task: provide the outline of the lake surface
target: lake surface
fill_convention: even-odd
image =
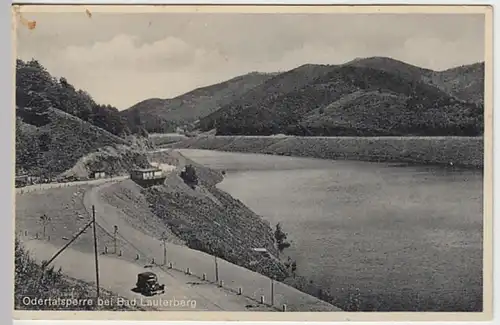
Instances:
[[[388,164],[353,161],[337,161],[290,157],[186,149],[180,151],[189,158],[208,167],[226,170],[226,177],[219,187],[241,201],[272,224],[281,223],[293,245],[283,252],[297,261],[298,273],[333,293],[339,300],[352,299],[354,290],[363,310],[440,310],[445,311],[480,310],[482,305],[483,176],[481,171],[457,171],[431,167],[399,166]]]

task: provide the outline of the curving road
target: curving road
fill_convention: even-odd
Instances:
[[[53,188],[58,188],[75,186],[84,185],[96,185],[113,182],[117,182],[122,181],[129,178],[129,176],[116,176],[118,177],[111,178],[95,179],[89,180],[68,182],[62,183],[45,183],[26,186],[24,187],[16,188],[16,194],[30,193],[30,192],[50,189]]]
[[[21,193],[61,187],[88,184],[96,185],[88,190],[84,196],[84,205],[89,213],[94,205],[96,211],[96,221],[107,233],[113,233],[115,224],[119,228],[118,237],[127,243],[123,248],[123,257],[100,255],[100,286],[132,301],[154,305],[156,310],[175,310],[238,311],[253,310],[247,306],[255,306],[262,296],[267,304],[271,301],[271,280],[265,276],[230,263],[224,260],[218,259],[218,269],[219,279],[223,281],[223,289],[215,285],[215,261],[213,256],[183,246],[167,243],[167,259],[177,270],[156,266],[152,270],[158,275],[160,283],[166,284],[166,294],[147,298],[132,291],[138,273],[143,272],[145,265],[133,260],[137,253],[143,262],[145,256],[149,260],[154,258],[158,262],[163,260],[163,247],[160,241],[138,230],[126,221],[124,212],[102,200],[100,193],[102,189],[129,177],[124,176],[111,179],[103,179],[60,184],[54,183],[37,185],[16,189],[16,193]],[[289,311],[341,311],[340,309],[296,289],[280,283],[274,283],[274,306],[279,308],[285,303]],[[94,259],[93,254],[83,253],[69,248],[53,262],[56,267],[62,267],[69,276],[89,282],[95,282]],[[39,240],[26,241],[27,248],[32,251],[38,260],[47,260],[60,248]],[[255,310],[274,310],[269,307],[261,305]],[[188,269],[196,276],[191,276],[179,271]],[[176,302],[182,301],[185,306],[173,306]],[[208,281],[199,280],[204,273]],[[241,288],[243,295],[234,294]]]
[[[239,296],[216,286],[180,272],[157,266],[150,268],[144,268],[144,263],[132,262],[125,257],[132,253],[130,249],[123,252],[123,258],[111,255],[99,255],[100,286],[126,299],[107,302],[115,304],[134,303],[138,306],[148,309],[170,311],[190,310],[211,311],[245,311],[250,309],[246,307],[255,303],[243,296]],[[96,206],[96,222],[108,232],[112,232],[115,224],[120,226],[120,234],[127,236],[134,255],[138,252],[143,256],[148,253],[148,245],[158,246],[160,242],[138,231],[121,220],[118,211],[110,211],[108,206],[99,199],[98,190],[104,186],[109,186],[116,182],[126,179],[127,177],[118,178],[84,181],[61,184],[54,183],[38,185],[17,189],[16,193],[21,193],[88,184],[101,186],[91,188],[84,196],[84,204],[87,211],[91,211],[92,205]],[[51,263],[57,270],[60,266],[68,276],[91,283],[95,283],[95,268],[94,255],[75,250],[70,246]],[[167,285],[165,294],[149,297],[145,297],[133,291],[138,273],[150,270],[156,273],[160,283]],[[33,239],[22,242],[39,262],[48,260],[61,248],[50,243]],[[271,310],[261,305],[260,310]]]

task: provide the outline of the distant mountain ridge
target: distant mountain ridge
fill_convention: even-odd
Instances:
[[[448,69],[441,71],[435,71],[428,69],[422,68],[389,58],[379,57],[373,57],[369,58],[354,60],[349,64],[364,67],[370,67],[402,75],[413,79],[417,79],[435,86],[449,94],[465,101],[471,101],[482,104],[484,96],[484,62],[480,62]]]
[[[161,99],[157,98],[144,100],[123,111],[122,115],[127,117],[129,121],[135,118],[140,120],[149,132],[174,131],[176,127],[191,123],[214,112],[222,106],[231,102],[249,90],[276,75],[273,73],[261,73],[253,72],[248,74],[236,77],[223,82],[205,87],[198,88],[185,94],[176,97],[171,99]]]
[[[484,77],[485,69],[484,62],[472,64],[449,69],[433,74],[432,82],[441,89],[446,92],[463,100],[475,102],[484,105]]]
[[[133,106],[130,110],[140,115],[150,114],[149,119],[160,116],[170,123],[174,122],[178,125],[196,122],[195,127],[202,132],[216,129],[218,135],[265,135],[281,133],[296,135],[330,135],[477,135],[483,132],[484,62],[440,71],[425,69],[386,57],[358,58],[341,65],[321,65],[307,64],[286,72],[268,75],[251,80],[245,75],[219,84],[198,89],[171,100],[164,100],[164,108],[157,105],[142,112],[139,104]]]

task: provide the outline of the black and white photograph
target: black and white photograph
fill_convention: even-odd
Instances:
[[[333,320],[338,315],[390,313],[462,313],[462,318],[492,316],[491,197],[492,76],[491,7],[364,7],[170,6],[144,7],[21,5],[12,7],[15,30],[15,187],[14,312],[59,311],[88,312],[179,312],[186,317],[202,312],[248,312],[269,319],[307,312]]]

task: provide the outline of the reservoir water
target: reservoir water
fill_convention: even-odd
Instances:
[[[336,161],[302,158],[186,149],[180,151],[189,158],[208,167],[226,170],[226,177],[219,187],[241,201],[272,224],[281,223],[293,245],[283,253],[297,261],[298,273],[331,292],[340,301],[353,298],[353,289],[357,292],[355,296],[363,310],[397,310],[476,311],[482,309],[483,174],[476,170],[451,170],[433,167],[400,166],[388,164],[353,161]],[[350,292],[348,299],[345,290]]]

